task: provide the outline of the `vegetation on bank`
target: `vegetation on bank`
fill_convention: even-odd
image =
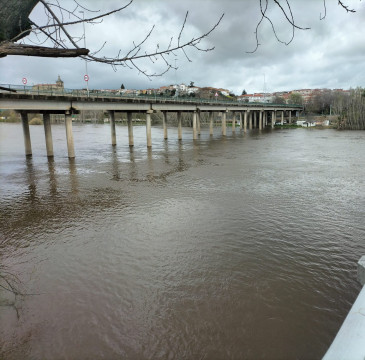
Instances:
[[[32,118],[29,122],[29,125],[43,125],[43,121],[42,119],[38,117],[36,117]]]
[[[1,111],[0,109],[0,122],[5,122],[14,123],[19,122],[21,121],[20,117],[21,116],[14,111],[10,110],[5,110]]]

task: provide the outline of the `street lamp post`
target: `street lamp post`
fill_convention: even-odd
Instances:
[[[86,82],[87,88],[87,95],[89,98],[89,89],[88,82],[89,78],[88,73],[87,61],[85,58],[85,67],[86,73],[84,78]],[[84,36],[83,34],[84,40],[84,47],[86,50],[86,36],[85,27],[85,23],[84,19],[85,19],[84,15],[84,11],[79,11],[79,13],[82,13],[83,17],[83,28]]]

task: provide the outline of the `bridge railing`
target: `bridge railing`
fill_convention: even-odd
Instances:
[[[190,96],[166,96],[158,94],[128,94],[124,93],[119,90],[108,91],[102,90],[89,90],[89,92],[85,89],[69,89],[63,88],[57,89],[53,87],[49,88],[42,86],[30,86],[6,84],[0,84],[0,93],[13,93],[29,95],[59,96],[93,98],[114,98],[136,100],[145,100],[153,102],[168,102],[175,103],[179,102],[199,104],[213,104],[242,105],[251,107],[260,106],[286,108],[284,107],[292,108],[294,107],[302,109],[302,105],[292,104],[279,104],[269,103],[251,102],[247,103],[234,99],[211,99],[197,98]]]

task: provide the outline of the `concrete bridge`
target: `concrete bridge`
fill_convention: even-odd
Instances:
[[[227,123],[227,113],[233,113],[232,131],[236,131],[236,120],[239,119],[240,130],[245,132],[254,128],[262,129],[268,126],[274,127],[277,117],[281,116],[281,124],[284,124],[284,116],[287,112],[289,124],[291,123],[293,112],[301,112],[302,106],[296,105],[285,105],[262,103],[243,103],[236,101],[164,98],[155,96],[145,97],[138,96],[128,97],[99,93],[88,96],[88,94],[75,92],[67,93],[59,93],[55,92],[45,94],[38,91],[4,91],[0,92],[0,109],[7,110],[14,110],[20,113],[22,121],[26,156],[32,155],[28,118],[28,113],[39,113],[43,115],[47,154],[48,158],[54,156],[53,149],[50,114],[63,114],[65,118],[68,158],[75,158],[74,143],[72,129],[72,115],[84,110],[100,110],[109,113],[111,128],[111,144],[116,146],[115,113],[120,112],[127,113],[128,134],[130,146],[134,146],[132,118],[132,113],[146,113],[146,137],[147,147],[152,147],[151,128],[151,114],[155,112],[161,112],[163,116],[164,139],[168,137],[167,125],[169,113],[177,113],[178,131],[178,140],[182,140],[182,112],[192,113],[193,133],[193,139],[196,140],[200,134],[200,117],[203,112],[208,112],[210,135],[213,135],[213,112],[222,113],[221,118],[222,135],[226,137]]]

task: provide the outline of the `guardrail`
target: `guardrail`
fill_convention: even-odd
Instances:
[[[232,99],[212,99],[196,98],[189,96],[165,96],[157,94],[150,95],[148,94],[127,94],[123,93],[119,90],[111,91],[96,90],[76,89],[45,89],[35,86],[28,86],[5,84],[0,84],[0,93],[14,92],[18,94],[33,95],[58,96],[93,98],[105,98],[137,100],[143,100],[159,102],[177,102],[205,104],[219,104],[236,105],[234,106],[242,105],[251,107],[260,106],[288,108],[295,108],[302,109],[302,106],[297,104],[280,104],[253,102],[247,103]]]

